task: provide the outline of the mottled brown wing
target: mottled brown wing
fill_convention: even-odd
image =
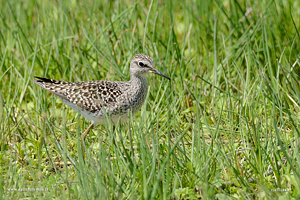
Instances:
[[[112,104],[117,103],[117,98],[123,94],[117,83],[109,81],[94,81],[74,83],[71,82],[59,81],[47,78],[35,77],[38,80],[34,80],[34,82],[64,100],[74,104],[81,108],[93,113],[100,110],[108,105]]]

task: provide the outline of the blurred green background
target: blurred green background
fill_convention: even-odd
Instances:
[[[110,1],[92,0],[80,1],[34,0],[14,1],[2,0],[0,14],[0,188],[0,199],[56,198],[61,199],[240,199],[298,199],[300,195],[299,120],[299,96],[300,2],[275,0],[247,1],[232,0],[184,1],[175,0],[161,1]],[[84,155],[81,146],[80,135],[90,123],[56,97],[33,83],[34,76],[38,76],[74,82],[93,80],[129,80],[129,66],[132,56],[138,53],[150,55],[154,59],[155,67],[171,78],[171,82],[153,74],[148,75],[149,91],[147,99],[140,112],[133,116],[129,122],[117,126],[114,131],[110,124],[94,127],[86,139]]]

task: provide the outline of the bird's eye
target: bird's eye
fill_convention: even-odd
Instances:
[[[141,62],[137,63],[140,65],[138,66],[144,67],[145,65]]]

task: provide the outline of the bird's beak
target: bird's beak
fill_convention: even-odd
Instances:
[[[155,69],[152,69],[151,72],[159,75],[169,80],[172,80],[170,78],[159,71]]]

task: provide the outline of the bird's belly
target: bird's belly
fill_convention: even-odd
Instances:
[[[88,120],[92,122],[94,124],[105,124],[110,123],[107,121],[110,121],[114,124],[123,123],[129,119],[128,114],[124,114],[112,115],[103,114],[99,116],[94,113],[91,113],[87,111],[84,110],[79,113]]]
[[[129,119],[129,114],[128,112],[120,114],[116,114],[112,115],[111,116],[101,112],[102,113],[93,113],[81,108],[74,104],[70,102],[63,99],[61,99],[65,104],[69,106],[74,110],[79,113],[85,118],[90,121],[94,124],[105,124],[109,121],[106,120],[111,120],[114,124],[121,123],[123,123]]]

